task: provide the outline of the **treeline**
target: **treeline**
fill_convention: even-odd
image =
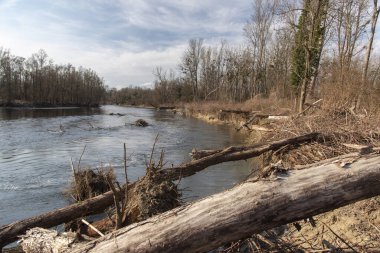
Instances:
[[[55,106],[59,105],[64,106],[72,105],[79,106],[96,106],[100,104],[106,92],[103,80],[92,70],[81,67],[76,68],[70,64],[64,65],[58,65],[53,63],[44,50],[41,50],[27,59],[13,55],[7,50],[0,48],[0,99],[4,105],[13,105],[22,104],[46,106]]]
[[[110,103],[118,105],[125,104],[131,105],[133,106],[140,105],[151,106],[156,100],[155,91],[151,89],[146,89],[138,87],[126,87],[128,88],[123,88],[119,90],[115,88],[109,89],[107,93],[107,101]]]
[[[222,41],[219,46],[210,47],[201,39],[191,39],[179,62],[177,69],[167,71],[157,68],[155,86],[151,92],[139,90],[150,95],[144,97],[154,100],[158,103],[175,103],[179,101],[202,101],[206,100],[240,102],[259,96],[266,97],[273,93],[278,99],[288,99],[296,101],[294,108],[301,111],[307,99],[323,98],[326,103],[331,103],[335,106],[349,105],[356,108],[372,106],[380,103],[380,63],[378,56],[372,56],[374,36],[380,8],[376,0],[306,0],[300,1],[254,0],[251,17],[243,29],[247,42],[240,46],[231,46]],[[126,89],[119,92],[126,94],[130,90]],[[129,103],[127,98],[124,102]]]

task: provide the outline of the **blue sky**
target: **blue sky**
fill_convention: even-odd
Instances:
[[[200,37],[204,38],[207,44],[216,44],[225,39],[233,44],[243,43],[244,39],[242,29],[249,18],[251,7],[251,0],[134,0],[6,0],[0,0],[0,46],[10,49],[13,54],[28,57],[41,48],[45,49],[49,56],[57,63],[71,63],[77,66],[81,65],[95,70],[103,77],[108,85],[119,88],[131,85],[142,85],[150,83],[154,80],[153,69],[157,66],[175,69],[189,39]]]

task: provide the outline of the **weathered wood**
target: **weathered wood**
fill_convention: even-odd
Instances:
[[[0,230],[0,248],[16,240],[18,235],[25,233],[27,229],[35,227],[49,228],[91,214],[100,213],[110,206],[114,203],[112,190],[102,195],[74,204],[39,215],[21,220],[1,227]],[[229,161],[245,160],[262,154],[270,150],[275,150],[285,145],[305,142],[315,140],[321,135],[318,132],[273,142],[248,146],[242,146],[230,147],[219,151],[215,154],[181,165],[161,170],[161,172],[166,173],[168,179],[175,180],[184,177],[190,176],[210,166]],[[129,184],[128,191],[132,190],[135,184]]]
[[[233,146],[226,149],[206,150],[192,150],[191,156],[195,159],[199,159],[207,157],[212,158],[209,156],[215,155],[219,153],[229,151],[229,153],[246,151],[247,152],[251,151],[254,155],[252,157],[256,156],[254,151],[259,151],[259,155],[270,150],[275,150],[286,145],[297,144],[301,144],[307,142],[315,141],[319,139],[327,139],[323,138],[322,134],[318,133],[311,133],[295,137],[284,139],[278,141],[242,146]],[[248,158],[242,158],[239,160],[246,159]]]
[[[321,137],[321,133],[311,133],[305,135],[284,139],[277,141],[249,146],[234,146],[224,149],[225,150],[220,150],[213,154],[191,162],[178,166],[166,169],[164,169],[170,179],[176,179],[182,177],[187,177],[193,175],[207,167],[221,163],[233,161],[244,160],[251,158],[256,157],[264,153],[269,151],[273,151],[286,145],[293,144],[298,144],[312,141],[316,140]]]
[[[247,126],[250,124],[256,119],[256,114],[253,115],[253,116],[242,125],[235,130],[238,131],[239,131],[244,127],[248,128],[249,130],[251,129]]]
[[[319,214],[363,199],[372,197],[380,194],[380,155],[373,155],[358,159],[347,168],[342,168],[335,164],[327,164],[303,170],[295,170],[261,181],[243,183],[231,189],[151,218],[145,221],[123,228],[97,240],[88,243],[82,248],[70,252],[169,252],[207,252],[226,243],[248,237],[256,233]]]

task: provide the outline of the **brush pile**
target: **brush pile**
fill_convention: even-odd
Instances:
[[[170,210],[180,205],[180,194],[178,191],[177,185],[171,181],[166,179],[163,173],[156,168],[148,166],[146,174],[131,190],[128,194],[129,199],[127,206],[127,219],[129,224],[141,221],[160,213]]]
[[[112,168],[108,169],[99,169],[95,171],[89,168],[84,169],[76,171],[74,177],[75,177],[70,186],[65,193],[77,201],[81,201],[97,196],[106,192],[110,190],[109,186],[106,179],[110,178],[115,181],[115,176]]]

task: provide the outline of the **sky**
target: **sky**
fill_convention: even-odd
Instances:
[[[76,66],[81,66],[95,70],[105,81],[108,86],[119,88],[131,86],[149,86],[154,80],[153,70],[159,65],[164,69],[176,68],[189,40],[193,38],[203,38],[206,44],[215,45],[224,39],[233,44],[239,44],[244,42],[243,26],[249,19],[253,3],[249,0],[74,0],[0,0],[0,47],[10,49],[12,54],[27,58],[40,49],[44,49],[52,60],[58,64],[71,63]]]

